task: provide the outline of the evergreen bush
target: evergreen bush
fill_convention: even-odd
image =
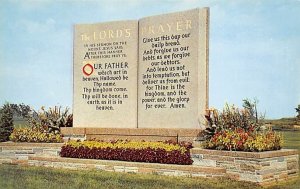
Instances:
[[[10,104],[7,103],[3,105],[0,110],[0,142],[8,141],[9,139],[9,137],[13,130],[13,112],[11,108]]]

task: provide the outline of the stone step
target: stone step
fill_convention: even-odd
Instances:
[[[21,147],[28,148],[38,147],[49,148],[58,148],[62,146],[63,146],[64,143],[35,143],[19,142],[0,142],[0,150],[2,146],[3,147],[7,148],[5,147],[9,148],[7,147],[14,149],[14,147],[19,148],[23,148]]]
[[[109,171],[122,172],[148,173],[154,173],[164,175],[180,176],[207,177],[212,177],[223,176],[226,174],[226,170],[224,168],[214,167],[205,167],[189,165],[180,165],[152,163],[136,162],[117,161],[109,160],[82,159],[71,158],[53,157],[38,157],[30,156],[28,162],[29,165],[51,167],[59,168],[80,169],[93,169]]]
[[[48,149],[44,149],[40,152],[36,153],[36,156],[52,156],[57,157],[55,156],[60,156],[60,153],[61,149],[59,148],[52,148]]]

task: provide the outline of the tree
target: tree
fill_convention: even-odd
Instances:
[[[9,137],[13,130],[13,112],[11,108],[10,104],[6,103],[7,104],[4,104],[0,110],[0,142],[7,141],[9,140]]]
[[[256,99],[255,98],[253,102],[249,99],[244,99],[243,102],[243,107],[248,110],[248,112],[250,113],[250,117],[257,125],[258,121],[258,115],[257,108],[258,100]]]
[[[253,101],[249,99],[244,99],[243,102],[243,107],[249,112],[250,116],[250,118],[252,121],[254,123],[259,127],[263,125],[264,124],[265,114],[264,112],[264,114],[260,113],[258,113],[257,105],[259,101],[257,100],[259,99],[254,98]]]
[[[20,104],[9,104],[10,106],[11,111],[12,109],[13,115],[14,116],[26,118],[28,118],[30,114],[32,111],[29,105],[26,105],[22,103]]]
[[[298,114],[296,117],[299,119],[300,119],[300,103],[296,109],[295,107],[295,109]]]

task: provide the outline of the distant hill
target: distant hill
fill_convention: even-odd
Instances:
[[[266,119],[265,122],[266,124],[270,124],[274,130],[291,130],[300,129],[300,120],[298,120],[294,117],[289,118],[273,119]]]

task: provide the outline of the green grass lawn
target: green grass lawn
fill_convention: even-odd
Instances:
[[[300,131],[280,131],[282,132],[279,132],[283,134],[284,144],[283,143],[284,148],[287,148],[296,149],[300,151]]]
[[[252,183],[235,181],[225,178],[210,179],[198,178],[168,177],[169,176],[149,175],[131,174],[108,172],[87,170],[75,171],[71,170],[36,167],[25,167],[14,165],[0,165],[0,189],[37,188],[37,189],[44,188],[60,188],[64,189],[89,188],[109,188],[116,189],[120,188],[124,189],[131,188],[151,189],[168,188],[172,189],[181,188],[201,188],[205,189],[214,188],[228,188],[232,189],[237,188],[254,189],[263,188]],[[283,133],[285,141],[284,146],[286,148],[295,148],[300,150],[300,131],[284,131]],[[286,182],[282,182],[268,188],[275,189],[300,189],[300,176],[297,178]]]
[[[253,183],[245,182],[240,182],[224,178],[215,178],[211,179],[199,178],[172,177],[166,176],[132,174],[85,170],[77,171],[71,170],[36,167],[24,167],[16,165],[0,165],[0,189],[32,189],[51,188],[60,189],[58,188],[67,189],[92,189],[96,188],[121,189],[133,188],[140,189],[159,189],[163,188],[176,189],[182,188],[186,189],[191,188],[208,189],[213,188],[222,189],[261,189],[263,188]],[[299,189],[300,183],[300,176],[298,179],[294,179],[290,181],[281,183],[268,188],[275,189]]]
[[[1,170],[0,173],[0,189],[35,188],[42,188],[85,189],[101,188],[122,189],[132,188],[143,189],[151,189],[170,188],[174,189],[179,188],[201,188],[205,189],[212,188],[229,188],[233,189],[248,188],[250,189],[255,188],[262,188],[251,183],[233,181],[225,178],[219,179],[208,179],[173,177],[154,175],[146,175],[134,174],[118,173],[98,171],[76,171],[37,167],[25,167],[9,165],[0,165]]]

